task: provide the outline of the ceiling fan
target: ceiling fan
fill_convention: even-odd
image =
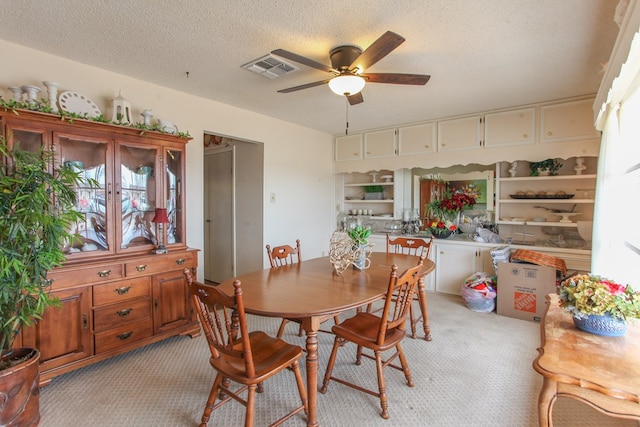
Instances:
[[[430,75],[414,74],[386,73],[364,73],[364,71],[385,57],[405,41],[403,37],[388,30],[365,50],[353,45],[347,45],[339,46],[331,50],[329,55],[332,66],[325,65],[313,60],[283,49],[277,49],[270,53],[292,61],[333,74],[333,77],[318,81],[280,90],[279,93],[287,93],[322,85],[327,83],[335,94],[346,96],[350,105],[358,104],[363,102],[361,91],[366,82],[408,85],[424,85],[430,80]]]

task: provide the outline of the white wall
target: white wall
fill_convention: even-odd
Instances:
[[[332,136],[324,133],[261,115],[69,60],[0,40],[0,56],[4,59],[0,79],[0,93],[4,99],[11,99],[11,93],[6,87],[28,84],[37,85],[42,89],[41,97],[46,97],[46,90],[41,82],[48,80],[60,83],[60,91],[71,90],[87,96],[97,104],[107,119],[111,117],[110,101],[122,90],[122,94],[132,105],[134,120],[143,120],[138,114],[144,109],[152,109],[154,119],[163,118],[174,122],[180,131],[189,132],[193,139],[187,146],[186,204],[187,208],[187,245],[203,250],[203,131],[264,143],[265,170],[264,185],[264,242],[275,244],[293,242],[299,237],[303,244],[303,256],[307,259],[321,256],[328,251],[329,237],[335,226],[332,160]],[[271,193],[276,193],[276,203],[269,203]],[[198,271],[199,280],[203,280],[202,267]],[[199,259],[201,267],[203,258],[201,251]]]

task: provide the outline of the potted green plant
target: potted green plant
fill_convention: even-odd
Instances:
[[[352,248],[352,262],[355,269],[362,270],[367,269],[367,258],[371,251],[368,245],[367,239],[371,234],[371,229],[360,225],[358,225],[347,232],[353,243]]]
[[[383,186],[379,185],[366,185],[365,187],[364,185],[365,196],[365,200],[381,200],[385,197],[383,197],[384,191]]]
[[[47,276],[48,271],[62,264],[66,258],[62,248],[75,237],[70,231],[73,224],[83,218],[75,209],[76,195],[72,187],[80,182],[80,172],[67,167],[57,167],[54,163],[54,152],[45,150],[35,153],[8,146],[6,139],[0,138],[0,207],[0,396],[11,396],[4,407],[0,407],[0,425],[36,425],[39,419],[38,374],[39,352],[35,349],[14,348],[14,341],[23,327],[38,321],[47,307],[58,302],[50,294],[51,283]],[[4,387],[10,387],[10,392]]]
[[[558,175],[558,170],[562,167],[562,163],[561,163],[555,159],[548,159],[538,162],[530,162],[530,176],[554,176]]]

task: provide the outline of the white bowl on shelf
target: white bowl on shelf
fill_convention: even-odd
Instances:
[[[593,222],[591,221],[577,221],[577,227],[578,233],[582,239],[583,239],[588,242],[590,242],[592,238],[592,234]]]
[[[460,230],[465,234],[470,234],[474,233],[479,225],[475,223],[460,223],[459,226]]]

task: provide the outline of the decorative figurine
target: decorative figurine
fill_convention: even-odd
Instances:
[[[123,98],[120,90],[118,97],[112,100],[112,122],[122,124],[129,123],[129,124],[133,123],[132,116],[131,108],[131,104],[127,100]]]
[[[586,166],[584,164],[584,159],[581,157],[577,157],[575,161],[576,163],[574,167],[574,171],[576,172],[576,175],[581,175],[583,170],[587,169],[586,168]]]

